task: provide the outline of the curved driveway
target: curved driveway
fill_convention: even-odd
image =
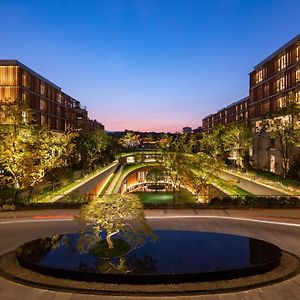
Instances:
[[[295,223],[286,225],[274,222],[259,222],[249,220],[233,218],[227,214],[213,217],[211,216],[215,211],[201,213],[201,212],[183,212],[181,216],[173,212],[170,214],[160,211],[149,211],[148,215],[150,224],[156,229],[193,230],[218,232],[231,233],[250,236],[271,242],[288,251],[300,256],[300,226],[298,217]],[[19,245],[29,240],[53,234],[73,232],[78,229],[77,224],[71,220],[71,216],[66,213],[63,215],[58,216],[63,219],[31,217],[12,219],[9,218],[0,220],[0,255],[14,249]],[[237,293],[215,295],[195,296],[169,297],[157,297],[163,299],[178,299],[235,300],[239,299],[278,300],[300,300],[300,275],[291,279],[275,285]],[[116,297],[84,295],[49,291],[37,289],[16,284],[0,277],[0,299],[73,299],[131,299],[134,297]],[[149,299],[149,297],[138,297],[134,299]],[[241,215],[244,219],[246,215]]]

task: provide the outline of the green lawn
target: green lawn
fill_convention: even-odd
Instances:
[[[260,170],[253,170],[255,169],[251,170],[248,173],[259,176],[263,177],[272,181],[280,183],[284,185],[299,188],[300,184],[299,182],[290,178],[284,178],[284,177],[271,172]]]
[[[174,199],[173,196],[174,196],[172,192],[134,192],[134,194],[138,196],[140,199],[142,203],[152,203],[156,204],[159,203],[163,203],[172,204]],[[192,202],[196,202],[196,198],[190,193],[186,190],[185,189],[181,190],[180,194],[177,192],[175,192],[175,201],[176,203],[183,202],[187,202],[191,203]]]
[[[228,195],[233,196],[248,196],[252,195],[252,194],[241,188],[235,185],[230,182],[220,178],[214,175],[212,175],[211,178],[211,182],[217,186],[215,187],[218,187]]]

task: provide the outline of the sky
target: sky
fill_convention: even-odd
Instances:
[[[249,74],[253,67],[300,32],[300,22],[299,18],[300,0],[120,0],[0,0],[1,38],[0,59],[16,59],[62,88],[62,90],[78,100],[88,108],[90,118],[97,119],[105,125],[106,130],[179,131],[186,126],[194,128],[200,126],[203,117],[248,95],[249,91]]]

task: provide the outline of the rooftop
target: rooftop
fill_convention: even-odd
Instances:
[[[43,81],[55,88],[59,90],[61,90],[61,88],[39,74],[26,66],[17,60],[0,60],[0,66],[18,66],[22,68],[28,72],[29,73],[30,73],[38,78]]]
[[[292,45],[298,41],[300,42],[300,34],[299,34],[296,36],[281,47],[278,49],[273,53],[266,58],[254,67],[254,71],[255,70],[259,68],[266,63],[266,62],[275,57],[282,52],[287,48]]]

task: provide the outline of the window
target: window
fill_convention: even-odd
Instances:
[[[45,95],[46,88],[44,84],[42,83],[41,82],[40,89],[40,93],[43,95]]]
[[[28,121],[28,113],[24,111],[23,110],[21,114],[22,118],[22,122],[24,123],[27,123]]]
[[[40,118],[41,122],[41,125],[45,125],[46,123],[46,119],[45,115],[42,114]]]
[[[287,66],[287,54],[283,54],[277,61],[277,70],[279,71],[286,68]]]
[[[269,84],[266,84],[264,87],[264,97],[270,96],[269,95]]]
[[[286,106],[286,97],[282,97],[278,98],[277,102],[277,106],[278,108],[282,108]]]
[[[57,101],[60,103],[62,103],[62,97],[61,93],[57,93]]]
[[[299,61],[300,59],[300,45],[296,47],[296,61]]]
[[[261,80],[262,82],[265,76],[265,69],[262,69],[256,73],[255,76],[255,83],[257,84],[261,82]]]
[[[26,74],[22,74],[22,86],[27,87],[28,89],[29,85],[29,79],[27,75]]]
[[[286,89],[287,81],[286,83],[287,79],[285,75],[284,77],[279,78],[276,82],[276,90],[277,92]]]
[[[275,149],[275,138],[271,137],[270,138],[270,149]]]
[[[298,91],[297,91],[295,95],[296,101],[300,101],[300,90]]]
[[[42,99],[40,99],[40,110],[45,111],[46,111],[46,101]]]
[[[296,82],[299,82],[300,80],[300,69],[299,67],[296,71],[296,77],[295,75],[296,79]]]
[[[271,172],[275,173],[276,169],[275,171],[275,157],[276,156],[272,155],[270,157],[270,172]]]

